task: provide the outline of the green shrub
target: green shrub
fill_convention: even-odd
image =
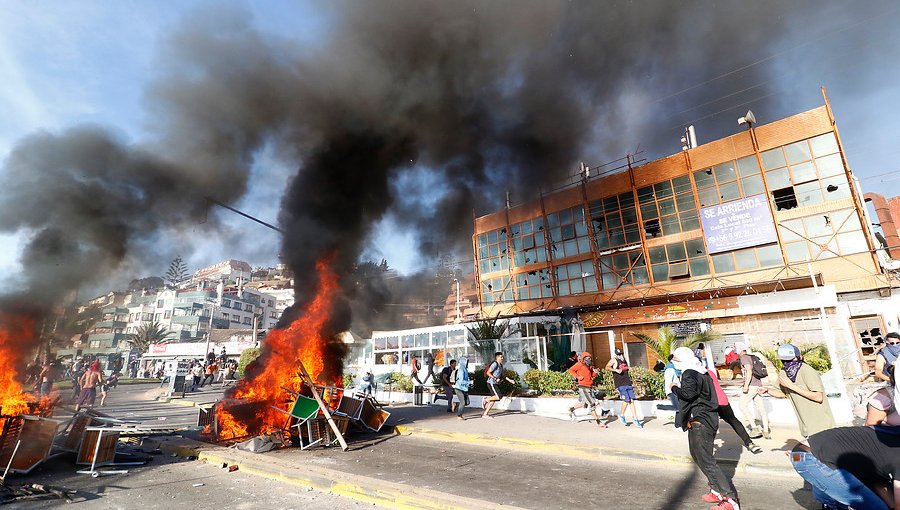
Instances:
[[[355,378],[354,374],[346,372],[342,374],[342,384],[344,388],[349,388],[353,386]]]
[[[630,372],[635,392],[636,398],[641,399],[650,399],[663,400],[667,398],[664,386],[664,374],[640,367],[631,367]],[[606,393],[606,398],[614,400],[620,398],[613,378],[613,372],[604,369],[594,382]]]
[[[248,348],[241,353],[238,364],[238,373],[240,377],[243,377],[247,366],[258,358],[261,352],[259,348]]]
[[[537,369],[530,369],[524,373],[523,379],[524,383],[531,389],[538,392],[542,392],[541,387],[541,379],[543,372]]]
[[[831,360],[828,354],[826,346],[823,344],[818,345],[818,346],[811,348],[803,355],[803,360],[813,368],[821,373],[825,373],[831,369]],[[805,349],[801,346],[801,350]]]
[[[386,384],[390,384],[393,391],[402,392],[406,392],[408,393],[413,391],[413,383],[411,377],[399,372],[391,372],[386,379]]]
[[[525,373],[524,379],[529,388],[540,394],[558,394],[574,391],[573,378],[566,372],[544,371],[532,369]]]

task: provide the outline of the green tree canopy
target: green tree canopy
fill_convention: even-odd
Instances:
[[[144,353],[148,350],[150,345],[156,343],[166,343],[170,341],[168,337],[174,333],[170,331],[156,321],[151,322],[145,322],[140,325],[135,333],[128,334],[124,340],[131,344],[131,350],[135,352]]]

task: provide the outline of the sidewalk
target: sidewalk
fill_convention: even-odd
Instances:
[[[466,421],[457,420],[455,414],[447,413],[443,403],[434,405],[414,406],[406,403],[386,408],[392,413],[386,425],[397,433],[427,439],[490,446],[579,459],[596,459],[599,455],[610,460],[631,460],[638,459],[668,463],[691,463],[686,432],[674,428],[670,417],[646,417],[643,422],[644,429],[638,429],[632,424],[624,425],[614,416],[607,417],[608,429],[599,429],[593,419],[576,422],[515,411],[494,409],[493,420],[482,419],[480,407],[468,407],[465,412]],[[786,454],[802,437],[795,427],[773,426],[771,440],[761,439],[753,440],[763,449],[763,453],[753,454],[744,448],[739,438],[727,423],[720,421],[715,456],[723,465],[732,466],[735,471],[796,476]],[[210,405],[220,398],[223,391],[219,387],[168,399],[169,404],[192,406]],[[476,395],[472,400],[474,406],[482,398]]]

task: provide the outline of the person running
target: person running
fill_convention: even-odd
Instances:
[[[725,363],[727,368],[732,371],[732,375],[731,379],[734,380],[739,372],[741,367],[740,358],[740,354],[737,353],[733,347],[729,347],[725,349]]]
[[[214,360],[206,366],[205,375],[201,383],[201,387],[205,386],[208,381],[211,385],[212,384],[218,371],[218,366]]]
[[[713,454],[715,437],[718,429],[719,416],[717,411],[719,404],[713,382],[708,370],[704,368],[691,349],[679,346],[674,352],[673,363],[682,372],[679,386],[674,386],[673,390],[679,399],[682,412],[680,427],[688,433],[689,450],[692,458],[707,479],[710,487],[710,492],[702,497],[705,502],[718,503],[709,510],[739,510],[738,495],[734,485],[718,465]]]
[[[778,347],[777,356],[784,364],[784,368],[778,372],[778,381],[781,389],[790,400],[795,411],[801,433],[804,437],[808,437],[816,433],[836,427],[835,422],[824,388],[821,377],[818,372],[803,361],[799,348],[790,344],[785,344]]]
[[[490,395],[482,400],[482,406],[484,410],[481,418],[492,419],[494,418],[488,414],[494,405],[494,404],[504,398],[504,396],[500,388],[500,383],[502,379],[512,384],[516,382],[507,377],[503,376],[503,365],[504,355],[500,352],[495,352],[494,360],[487,368],[485,372]]]
[[[750,438],[764,437],[766,440],[771,438],[768,416],[763,399],[764,388],[761,380],[767,376],[764,368],[760,368],[762,362],[758,355],[750,353],[746,348],[742,348],[740,360],[742,368],[743,379],[742,392],[739,405],[744,417],[744,423],[750,432]],[[755,407],[762,426],[762,430],[757,429],[750,406],[751,401]]]
[[[900,333],[894,332],[890,332],[885,337],[885,346],[880,350],[876,356],[875,371],[874,376],[881,381],[890,381],[888,371],[889,367],[895,363],[900,357]]]
[[[707,369],[713,383],[719,405],[717,411],[719,418],[729,424],[741,440],[746,448],[754,454],[758,454],[762,452],[762,448],[754,443],[750,437],[747,430],[735,415],[727,397],[719,382],[717,372],[713,369]]]
[[[192,365],[190,372],[192,377],[192,383],[191,392],[196,392],[200,386],[202,380],[204,375],[204,369],[200,360],[195,360]]]
[[[675,410],[675,414],[673,422],[675,428],[680,430],[680,418],[681,414],[680,409],[679,400],[677,396],[674,392],[673,387],[678,385],[680,380],[681,371],[675,368],[675,366],[672,360],[674,356],[671,353],[669,356],[663,372],[664,376],[664,386],[667,392],[667,396],[669,399]]]
[[[367,370],[363,377],[358,391],[364,395],[368,395],[372,394],[373,390],[374,382],[374,377],[371,370]]]
[[[54,382],[58,376],[60,371],[57,362],[48,359],[43,366],[39,375],[40,381],[40,396],[49,396],[52,390]]]
[[[606,369],[613,371],[614,384],[617,388],[620,397],[622,402],[619,418],[622,424],[627,425],[628,423],[625,416],[627,408],[631,410],[632,422],[637,428],[643,428],[642,424],[637,417],[636,408],[634,401],[636,397],[634,392],[633,383],[629,372],[630,368],[625,358],[622,350],[617,348],[614,352],[615,356],[606,364]]]
[[[99,361],[94,361],[90,366],[89,370],[84,373],[81,377],[80,382],[81,391],[75,407],[76,412],[83,407],[93,407],[96,400],[96,389],[102,380],[102,373]]]
[[[576,379],[577,390],[579,395],[579,400],[584,408],[588,408],[595,419],[599,428],[607,428],[606,424],[601,422],[601,415],[605,416],[610,410],[602,410],[599,416],[596,409],[600,404],[594,400],[593,393],[593,379],[600,373],[594,366],[591,354],[587,352],[583,352],[580,361],[568,369],[568,373]],[[571,407],[568,412],[569,419],[575,420],[575,407]]]
[[[468,370],[468,359],[464,357],[459,360],[456,369],[451,377],[454,391],[459,401],[456,414],[459,420],[464,420],[463,415],[464,409],[469,403],[469,397],[468,392],[471,385],[471,379]]]
[[[447,408],[446,410],[449,414],[453,412],[453,401],[454,391],[451,379],[451,375],[456,368],[456,360],[451,360],[449,365],[443,368],[440,374],[441,382],[447,402]]]

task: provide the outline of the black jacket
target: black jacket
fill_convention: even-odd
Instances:
[[[699,372],[695,370],[683,370],[681,377],[681,386],[674,386],[673,391],[679,399],[681,423],[677,424],[684,430],[688,430],[688,421],[699,421],[714,430],[718,428],[718,419],[717,409],[719,404],[710,374]]]

